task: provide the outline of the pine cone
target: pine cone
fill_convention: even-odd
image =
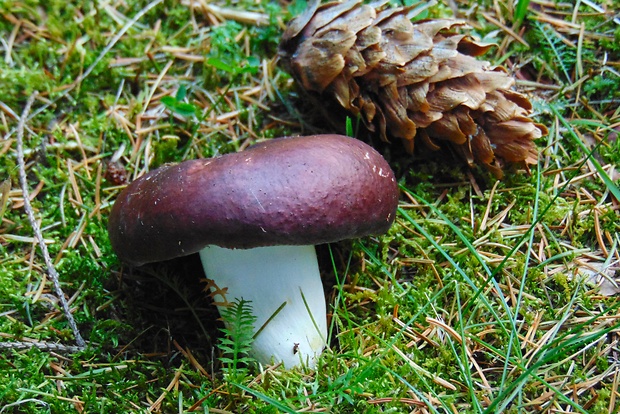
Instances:
[[[301,15],[291,21],[283,36],[280,51],[281,60],[305,90],[335,100],[345,109],[355,116],[359,115],[371,131],[376,131],[384,141],[393,136],[403,141],[408,152],[413,153],[416,139],[434,151],[448,144],[469,163],[482,163],[500,176],[503,162],[536,163],[537,150],[533,140],[547,133],[546,128],[530,120],[531,104],[525,96],[511,89],[515,82],[503,68],[492,68],[489,63],[475,58],[493,46],[479,43],[468,36],[454,31],[465,24],[449,19],[410,21],[417,13],[412,7],[388,8],[385,0],[366,5],[359,1],[332,2],[321,5],[317,1]]]

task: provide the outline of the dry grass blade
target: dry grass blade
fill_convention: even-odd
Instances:
[[[171,390],[177,386],[183,371],[183,365],[177,369],[173,378],[162,394],[160,396],[147,410],[149,412],[159,412],[163,401]]]
[[[404,362],[410,366],[415,372],[421,375],[430,379],[437,384],[449,390],[453,390],[453,391],[457,389],[455,385],[437,375],[430,372],[422,367],[416,363],[397,347],[393,345],[391,349],[395,352],[402,358]]]
[[[3,181],[0,185],[0,224],[2,221],[6,208],[9,198],[9,193],[11,189],[11,181],[7,179]]]
[[[259,25],[264,25],[268,23],[268,16],[263,13],[234,9],[211,4],[204,0],[183,0],[182,4],[199,10],[206,14],[211,14],[217,16],[221,21],[232,20],[244,23]]]
[[[55,103],[63,98],[80,85],[82,81],[88,77],[101,61],[116,44],[135,23],[147,13],[163,1],[164,0],[154,0],[143,8],[119,30],[97,57],[94,62],[83,71],[71,85],[64,87],[62,93],[53,100],[47,102],[27,117],[26,121],[30,120],[47,109]],[[8,136],[12,135],[14,130],[9,132]]]
[[[618,13],[607,1],[554,2],[546,0],[425,2],[405,13],[394,1],[311,2],[126,0],[102,4],[75,0],[50,0],[35,7],[23,7],[23,2],[0,2],[0,100],[0,385],[1,412],[285,412],[410,411],[419,413],[564,412],[614,413],[618,411],[620,320],[618,305],[620,255],[618,187],[620,145],[620,50],[617,45]],[[358,106],[359,120],[376,129],[373,135],[351,118],[349,131],[381,148],[397,172],[404,195],[396,222],[388,234],[317,249],[331,311],[331,342],[316,371],[245,366],[232,381],[216,344],[234,339],[226,333],[199,281],[205,274],[195,257],[136,268],[121,263],[111,250],[106,226],[111,206],[126,183],[163,164],[219,156],[273,137],[338,131],[325,120],[326,113],[345,123],[345,105]],[[458,144],[472,129],[468,119],[515,115],[487,89],[500,83],[500,95],[549,128],[549,135],[536,141],[539,162],[526,173],[503,167],[504,180],[496,180],[482,169],[442,161],[455,155],[488,154],[488,148]],[[321,113],[279,64],[278,47],[286,25],[296,14],[297,57],[311,57],[297,67],[301,83],[322,87]],[[84,352],[76,343],[38,246],[45,242],[82,335],[89,341]],[[20,128],[29,192],[22,195],[15,144],[23,104],[34,89],[41,92]],[[475,57],[493,43],[484,60],[505,66],[516,79],[515,89],[532,100],[532,108],[514,92],[511,77]],[[41,234],[33,232],[23,208],[30,203]],[[516,131],[510,122],[495,130],[500,137]],[[335,64],[318,73],[307,69],[321,61]],[[375,90],[359,89],[361,78],[381,85]],[[353,42],[353,46],[332,60],[328,54]],[[380,142],[382,132],[391,142]]]

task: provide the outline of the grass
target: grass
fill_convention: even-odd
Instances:
[[[237,151],[261,139],[322,130],[321,126],[275,58],[279,38],[287,21],[305,5],[244,0],[201,7],[202,2],[136,1],[97,3],[50,1],[0,1],[0,305],[0,413],[59,412],[329,412],[509,413],[558,412],[611,413],[618,411],[619,272],[620,26],[613,1],[551,4],[543,1],[494,2],[440,4],[428,11],[433,16],[457,15],[468,20],[474,33],[499,45],[487,58],[510,67],[518,79],[518,87],[532,96],[538,121],[548,126],[549,134],[538,143],[542,155],[528,173],[511,169],[500,182],[484,171],[435,160],[410,159],[386,150],[400,181],[402,195],[396,222],[387,235],[318,247],[330,311],[330,345],[314,371],[247,366],[244,304],[239,304],[239,335],[223,327],[202,283],[202,270],[195,256],[133,269],[119,262],[108,243],[106,224],[110,207],[126,182],[161,164]],[[34,217],[79,332],[88,345],[81,349],[61,303],[24,205],[17,145],[20,115],[35,90],[38,94],[23,126],[26,182]],[[359,127],[348,121],[349,135]]]

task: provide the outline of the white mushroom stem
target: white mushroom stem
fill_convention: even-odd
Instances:
[[[212,289],[216,303],[233,302],[236,298],[251,301],[253,312],[257,319],[254,328],[254,332],[260,331],[253,341],[252,356],[264,365],[274,362],[282,362],[286,368],[303,365],[310,367],[314,366],[325,345],[327,333],[325,299],[314,246],[277,246],[248,249],[228,249],[215,246],[207,246],[199,252],[207,278],[213,280],[215,285]]]

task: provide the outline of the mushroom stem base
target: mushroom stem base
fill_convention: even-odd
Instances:
[[[229,303],[237,299],[251,301],[253,312],[257,319],[254,328],[254,332],[260,331],[254,340],[251,355],[261,363],[282,362],[286,368],[303,365],[314,367],[316,360],[324,348],[327,334],[326,319],[326,304],[314,246],[275,246],[246,249],[229,249],[216,246],[207,246],[199,252],[207,278],[212,279],[215,285],[212,289],[216,303]]]

